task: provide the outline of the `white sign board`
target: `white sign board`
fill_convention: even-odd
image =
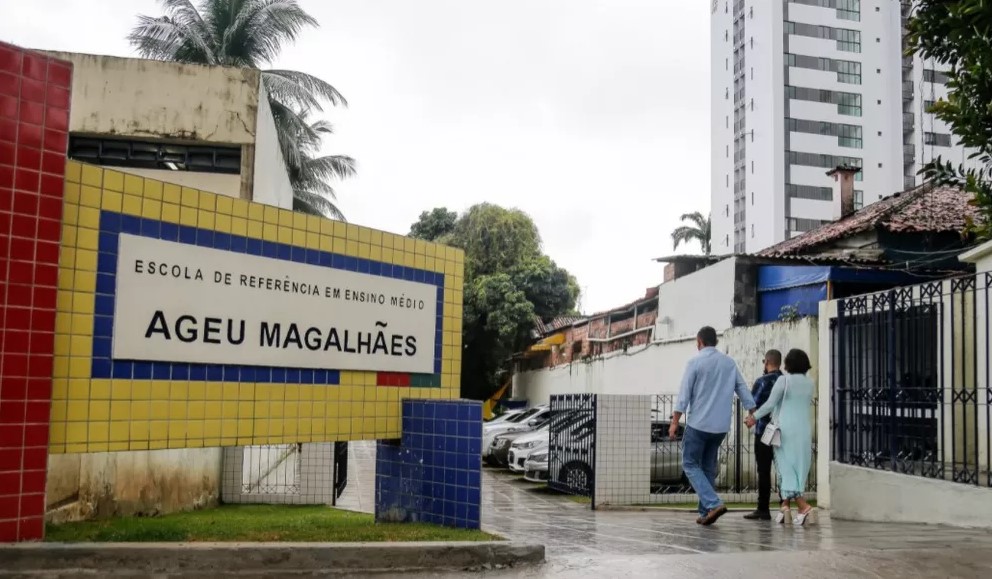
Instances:
[[[120,234],[113,342],[114,359],[299,368],[434,373],[437,286],[432,285],[130,235]]]

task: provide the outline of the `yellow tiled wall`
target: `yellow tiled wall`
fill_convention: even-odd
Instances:
[[[53,453],[137,450],[394,438],[400,435],[401,398],[458,398],[460,372],[463,254],[460,250],[350,224],[328,220],[70,161],[67,165],[59,278],[50,446]],[[340,371],[337,384],[252,382],[138,376],[94,378],[94,331],[99,321],[97,287],[101,261],[101,221],[109,215],[128,216],[283,244],[444,274],[443,341],[439,376],[413,376],[411,386],[381,385],[383,377],[375,372]]]

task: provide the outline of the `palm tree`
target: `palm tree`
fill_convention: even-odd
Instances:
[[[200,0],[197,8],[191,0],[160,0],[166,15],[158,17],[139,15],[137,24],[127,38],[141,55],[148,58],[198,64],[259,68],[272,62],[278,55],[284,43],[295,41],[302,28],[319,26],[317,21],[300,7],[296,0]],[[335,204],[333,188],[327,183],[330,178],[343,178],[355,174],[355,160],[342,156],[316,157],[322,137],[332,132],[329,125],[321,121],[310,124],[307,116],[313,111],[321,111],[323,102],[347,107],[347,101],[333,86],[309,74],[288,70],[268,69],[261,72],[276,126],[280,145],[294,191],[294,209],[313,214],[325,214],[344,219]]]
[[[673,248],[677,248],[683,242],[687,243],[694,240],[699,242],[705,255],[710,255],[711,249],[710,237],[711,235],[711,223],[710,216],[704,217],[699,211],[687,214],[683,214],[680,218],[681,222],[690,221],[693,225],[689,226],[683,225],[678,227],[672,232]]]

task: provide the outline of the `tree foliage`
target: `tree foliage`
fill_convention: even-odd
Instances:
[[[687,214],[682,214],[679,220],[683,222],[688,221],[693,225],[683,225],[675,229],[671,234],[673,242],[673,249],[677,249],[681,243],[688,243],[692,241],[698,241],[705,255],[710,255],[711,251],[711,220],[709,216],[704,216],[699,211]]]
[[[303,29],[318,26],[317,21],[300,7],[296,0],[202,0],[195,6],[191,0],[159,0],[166,14],[158,17],[141,15],[128,38],[139,54],[147,58],[197,64],[260,68],[276,59],[284,45],[295,41]],[[319,78],[298,71],[270,69],[262,71],[262,78],[276,126],[280,147],[294,193],[294,209],[312,214],[344,218],[334,202],[335,193],[330,181],[352,176],[355,172],[355,160],[345,156],[318,156],[322,138],[334,131],[325,121],[310,122],[308,117],[314,111],[320,111],[324,103],[347,106],[347,101],[334,87]]]
[[[425,211],[421,213],[418,221],[414,223],[409,234],[410,237],[431,241],[436,241],[449,234],[453,231],[458,218],[457,213],[443,207],[436,208],[429,212]]]
[[[460,217],[442,207],[423,213],[411,229],[411,236],[438,241],[465,250],[465,266],[463,320],[462,397],[484,399],[502,385],[500,381],[509,366],[510,357],[527,346],[536,318],[547,321],[557,316],[573,312],[580,291],[574,277],[542,252],[539,233],[532,219],[521,211],[488,204],[472,206]]]
[[[992,4],[985,0],[919,0],[908,23],[907,48],[909,54],[916,54],[949,67],[947,85],[948,97],[935,103],[930,111],[949,125],[961,144],[973,149],[971,158],[979,161],[975,167],[957,166],[939,157],[920,170],[924,176],[937,182],[961,187],[974,195],[974,202],[982,214],[982,223],[973,224],[974,231],[982,239],[992,238]]]

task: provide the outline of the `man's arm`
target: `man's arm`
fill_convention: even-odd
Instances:
[[[745,409],[752,413],[757,408],[753,397],[744,379],[739,370],[736,373],[736,389],[737,395],[741,401]]]
[[[696,370],[694,362],[690,361],[683,376],[681,387],[672,417],[669,433],[669,438],[675,440],[679,422],[691,404],[696,378]]]

